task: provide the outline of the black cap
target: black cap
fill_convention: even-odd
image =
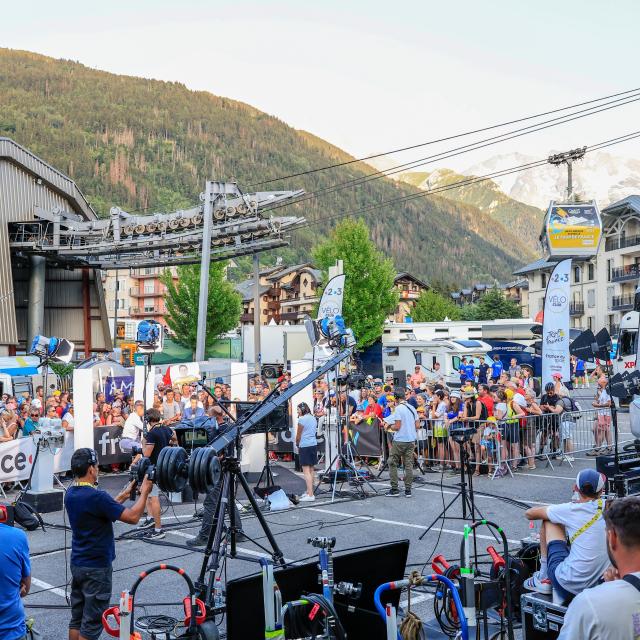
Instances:
[[[79,448],[72,455],[70,464],[72,473],[75,477],[79,477],[85,475],[89,466],[97,465],[98,463],[97,455],[94,449],[88,448]]]

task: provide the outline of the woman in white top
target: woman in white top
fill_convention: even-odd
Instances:
[[[300,501],[315,501],[314,488],[314,468],[317,461],[317,420],[313,415],[310,408],[306,403],[302,402],[297,406],[298,418],[298,423],[295,441],[298,451],[299,461],[303,471],[306,485],[306,493],[300,497]]]

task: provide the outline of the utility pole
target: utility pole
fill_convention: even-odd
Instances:
[[[211,250],[211,241],[214,203],[216,198],[213,181],[207,181],[205,187],[204,196],[203,219],[203,228],[201,262],[200,274],[199,297],[198,318],[196,344],[195,358],[196,362],[203,361],[205,357],[206,334],[208,301],[209,273]]]
[[[259,254],[254,252],[253,257],[254,299],[254,364],[256,373],[261,373],[261,309],[260,280],[259,273],[260,269],[259,262]]]
[[[574,196],[573,192],[572,169],[573,161],[580,160],[586,155],[587,146],[583,147],[552,155],[548,157],[548,163],[557,166],[563,164],[567,164],[567,201],[571,202]]]

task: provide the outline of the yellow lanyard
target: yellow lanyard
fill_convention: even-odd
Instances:
[[[571,544],[583,533],[593,525],[602,516],[603,510],[603,502],[601,498],[597,501],[597,508],[596,512],[592,518],[584,525],[578,530],[574,534],[570,539]]]
[[[78,482],[74,483],[74,486],[79,487],[87,486],[88,487],[95,489],[95,485],[93,483],[87,482]]]

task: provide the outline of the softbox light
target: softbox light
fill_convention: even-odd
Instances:
[[[70,362],[73,356],[75,345],[68,340],[55,337],[46,337],[38,334],[33,340],[31,345],[30,354],[35,355],[44,360],[56,362],[66,363]]]
[[[607,329],[603,327],[595,336],[597,346],[597,350],[594,355],[599,359],[608,362],[611,358],[610,354],[612,350],[612,344],[611,337]]]
[[[590,329],[584,331],[575,339],[570,343],[569,348],[570,354],[585,361],[591,361],[595,358],[594,349],[594,345],[597,349],[596,341],[596,337]]]

